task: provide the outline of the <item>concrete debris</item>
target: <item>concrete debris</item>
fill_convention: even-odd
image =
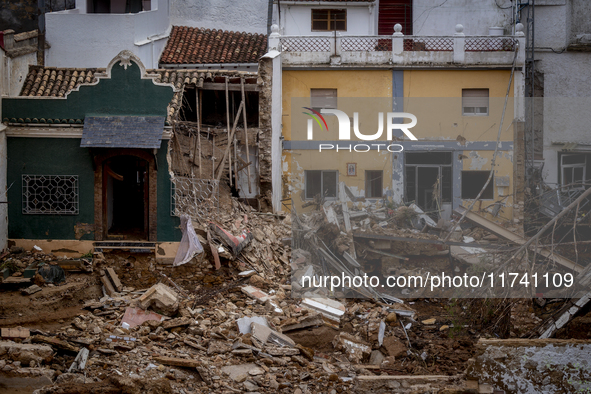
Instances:
[[[81,371],[85,369],[87,361],[89,354],[89,350],[86,348],[82,348],[76,357],[74,361],[68,370],[68,373],[72,373],[72,371]]]
[[[307,298],[302,301],[302,307],[321,314],[328,319],[338,323],[344,314],[346,310],[345,306],[341,303],[335,300],[330,299],[326,298],[315,298],[313,299]]]
[[[177,296],[170,287],[160,283],[153,286],[138,299],[138,304],[140,308],[145,309],[151,308],[157,312],[167,316],[173,316],[178,310],[179,305]]]
[[[343,351],[346,355],[349,361],[359,364],[366,358],[370,355],[371,351],[371,347],[365,343],[359,338],[347,333],[341,332],[334,338],[332,343],[335,349],[338,350]]]
[[[26,328],[18,327],[14,328],[1,328],[0,331],[0,336],[5,339],[25,339],[29,337],[30,335],[30,330]]]
[[[253,322],[251,325],[252,338],[257,341],[261,345],[258,347],[261,347],[268,343],[277,344],[275,345],[294,347],[295,343],[292,339],[287,336],[276,331],[266,326]]]
[[[324,320],[321,314],[311,314],[313,315],[304,316],[299,318],[294,322],[289,321],[291,320],[286,321],[280,328],[283,333],[296,330],[317,326],[324,324]]]
[[[42,291],[42,288],[36,285],[32,285],[32,286],[26,288],[20,291],[24,295],[31,295],[38,292]]]
[[[251,324],[254,323],[268,327],[269,326],[266,318],[259,316],[255,316],[251,317],[244,317],[236,320],[236,322],[238,329],[241,334],[251,334]]]
[[[415,392],[464,393],[503,389],[493,372],[504,357],[511,357],[511,342],[503,342],[505,356],[491,348],[480,354],[477,338],[502,336],[498,327],[484,326],[492,307],[473,301],[430,298],[415,289],[403,288],[401,293],[413,299],[402,300],[400,294],[386,294],[378,287],[341,286],[330,291],[314,287],[302,279],[307,275],[316,279],[339,272],[355,275],[424,275],[426,266],[449,272],[468,269],[462,261],[448,259],[450,251],[440,232],[446,223],[433,224],[416,207],[396,207],[360,201],[333,204],[305,214],[288,216],[267,215],[233,199],[208,220],[193,220],[196,235],[205,241],[209,231],[211,247],[178,267],[150,256],[122,253],[94,254],[92,275],[70,272],[62,285],[33,282],[44,291],[27,296],[7,288],[0,295],[4,312],[0,358],[0,383],[24,377],[43,380],[41,394],[76,392],[221,393],[257,392],[263,394],[281,392],[308,393]],[[584,334],[590,317],[581,316],[585,302],[546,299],[540,307],[523,300],[511,300],[509,304],[494,304],[496,310],[512,310],[507,336],[515,337],[531,332],[541,335],[540,317],[554,316],[554,336],[565,336],[576,326]],[[22,278],[32,263],[59,261],[57,256],[16,250],[6,256]],[[565,344],[570,361],[563,361],[559,343],[528,347],[527,359],[538,351],[566,364],[573,361],[587,358]],[[480,228],[461,229],[457,231],[459,247],[486,248],[488,233]],[[487,375],[475,369],[470,381],[462,374],[467,368],[492,368]],[[232,250],[233,234],[244,234],[244,245]],[[534,367],[510,361],[517,369]],[[290,238],[298,248],[293,250],[284,240]],[[571,370],[560,378],[575,380]],[[569,392],[564,383],[556,392]],[[215,219],[218,230],[209,225]],[[587,351],[585,342],[576,343]],[[560,318],[568,310],[570,318]]]
[[[49,346],[44,345],[28,344],[17,343],[8,341],[0,341],[0,357],[14,361],[18,361],[23,365],[30,365],[31,362],[35,362],[38,365],[51,362],[54,355],[53,349]]]

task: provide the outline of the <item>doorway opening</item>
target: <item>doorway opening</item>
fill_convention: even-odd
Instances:
[[[103,205],[106,234],[106,239],[119,240],[148,240],[148,172],[149,166],[147,161],[135,156],[118,156],[107,160],[103,164],[103,185],[104,201]]]
[[[451,214],[452,188],[452,157],[451,152],[413,152],[405,154],[405,198],[407,202],[414,202],[424,211],[431,216],[436,219],[440,217],[445,218]]]

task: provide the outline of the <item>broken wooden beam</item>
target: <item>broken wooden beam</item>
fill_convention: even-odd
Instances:
[[[528,240],[521,236],[510,231],[487,219],[473,212],[469,212],[463,207],[461,206],[453,212],[460,215],[465,214],[466,219],[475,224],[489,231],[498,236],[508,240],[516,244],[523,246],[528,246],[532,250],[536,250],[535,245],[529,245],[531,238]],[[578,273],[583,271],[584,267],[554,252],[547,248],[541,247],[537,247],[537,253],[568,269],[570,269]],[[478,247],[485,247],[485,245],[478,245]],[[474,245],[468,245],[468,247],[474,247]]]

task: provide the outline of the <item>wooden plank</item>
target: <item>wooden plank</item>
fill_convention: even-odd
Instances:
[[[120,292],[123,288],[123,286],[120,281],[117,275],[113,269],[113,268],[110,267],[106,269],[107,274],[117,292]]]
[[[182,367],[189,368],[196,368],[201,366],[201,362],[197,360],[180,358],[164,357],[153,357],[153,361],[158,362],[165,365]]]
[[[203,90],[220,90],[224,91],[226,88],[225,83],[203,83]],[[244,91],[257,92],[261,90],[259,86],[255,84],[244,84]],[[228,88],[229,91],[241,91],[241,87],[239,84],[235,84],[229,83]]]
[[[466,208],[461,206],[453,212],[457,214],[462,215],[466,213],[465,217],[471,222],[481,227],[482,227],[496,235],[519,245],[523,245],[528,241],[519,235],[514,233],[483,217],[473,212],[467,212]],[[559,264],[568,269],[571,269],[576,272],[579,273],[583,271],[584,267],[546,248],[538,248],[537,253]],[[535,246],[531,244],[530,249],[535,251]],[[478,245],[478,247],[485,247],[482,245]]]

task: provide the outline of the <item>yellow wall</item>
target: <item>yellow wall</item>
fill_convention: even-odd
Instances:
[[[511,71],[444,71],[428,70],[414,71],[404,71],[404,111],[414,114],[418,120],[417,124],[412,130],[418,139],[437,140],[496,141],[506,93]],[[478,88],[489,88],[489,116],[462,116],[462,89],[475,89]],[[513,132],[512,125],[514,109],[513,100],[513,88],[511,88],[505,114],[501,135],[501,141],[513,141]]]
[[[306,126],[308,117],[304,114],[299,101],[295,103],[292,114],[292,98],[309,98],[311,88],[337,89],[340,109],[352,115],[354,111],[360,113],[360,130],[366,134],[376,132],[378,125],[377,117],[367,118],[364,114],[368,108],[373,116],[376,111],[386,112],[391,111],[392,83],[392,71],[283,71],[283,106],[282,127],[285,140],[307,141]],[[293,196],[294,205],[298,211],[302,211],[300,193],[304,188],[304,170],[339,170],[339,182],[344,181],[357,195],[364,195],[366,170],[383,170],[383,189],[389,189],[392,177],[392,155],[386,152],[372,151],[365,153],[326,151],[321,154],[316,150],[294,150],[293,152],[284,151],[283,163],[284,181],[292,185],[296,192]],[[338,141],[338,128],[335,116],[325,116],[329,130],[322,130],[314,123],[314,140]],[[357,171],[355,176],[347,176],[347,163],[357,163]],[[363,101],[345,99],[358,97],[367,98]],[[293,122],[302,126],[292,131]],[[383,141],[387,138],[385,131],[379,140]],[[357,140],[352,132],[352,141]],[[380,100],[371,100],[378,96]]]
[[[460,71],[410,70],[404,72],[404,111],[416,114],[418,121],[412,131],[421,140],[446,140],[463,142],[486,141],[496,141],[511,71],[504,70]],[[495,177],[508,176],[510,186],[502,189],[494,185],[494,200],[484,200],[476,204],[474,210],[483,209],[501,199],[505,205],[501,211],[498,219],[510,220],[512,216],[513,191],[513,153],[508,151],[499,151],[495,167]],[[475,89],[478,88],[489,88],[489,116],[462,116],[462,89]],[[493,154],[493,150],[466,150],[455,152],[456,156],[462,154],[462,170],[490,171]],[[501,128],[501,141],[514,142],[513,131],[514,105],[512,84],[510,89],[503,124]],[[472,200],[462,200],[462,205],[469,206]]]
[[[451,70],[404,70],[404,111],[416,115],[418,121],[412,132],[420,140],[459,142],[454,148],[454,167],[460,165],[461,170],[489,171],[491,166],[493,150],[462,150],[462,145],[467,142],[484,141],[496,141],[510,73],[506,70],[459,71]],[[350,97],[373,97],[392,98],[392,71],[311,71],[283,71],[283,135],[285,140],[306,141],[305,126],[292,131],[292,123],[305,125],[306,117],[297,105],[292,111],[292,98],[309,97],[311,88],[337,88],[339,98]],[[365,187],[365,170],[384,170],[384,188],[389,190],[392,173],[392,154],[374,151],[367,153],[355,153],[327,151],[319,155],[317,150],[284,151],[283,163],[284,181],[294,186],[299,191],[304,189],[304,170],[318,169],[339,170],[339,181],[343,181],[359,195],[363,195]],[[494,200],[484,200],[476,205],[475,210],[483,209],[501,199],[505,205],[499,216],[503,219],[512,219],[513,167],[513,154],[508,151],[499,151],[495,169],[495,177],[508,176],[510,186],[503,189],[500,196],[498,186],[494,186]],[[485,116],[463,116],[462,111],[462,89],[489,88],[489,114]],[[503,124],[501,128],[501,141],[513,142],[513,121],[514,113],[513,88],[511,86]],[[314,140],[339,140],[335,116],[327,116],[328,131],[322,130],[314,123]],[[391,103],[386,100],[377,100],[373,105],[371,100],[363,103],[374,112],[391,112]],[[377,130],[377,119],[365,119],[360,111],[362,132],[368,134]],[[347,166],[349,162],[357,163],[357,176],[347,177]],[[292,197],[297,210],[301,210],[301,201],[299,194]],[[343,108],[339,100],[339,108],[350,115],[360,107]],[[457,193],[459,180],[453,179],[456,184],[454,197],[460,197]],[[471,201],[462,201],[463,206],[468,206]],[[352,132],[352,141],[356,140]],[[381,140],[386,139],[383,133]]]

